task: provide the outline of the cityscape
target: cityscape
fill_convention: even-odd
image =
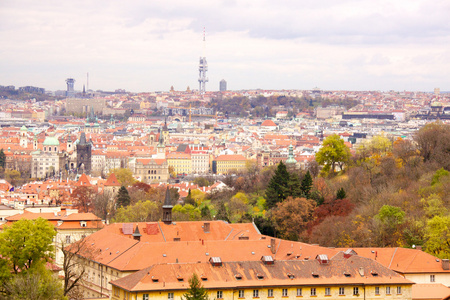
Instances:
[[[127,4],[101,1],[78,7],[64,2],[57,9],[50,1],[20,3],[6,2],[0,5],[0,35],[6,42],[0,54],[0,299],[130,300],[283,299],[450,299],[450,91],[448,87],[448,29],[445,25],[450,7],[446,3],[362,1],[337,1],[262,3],[258,6],[244,1],[216,2],[200,5],[171,0],[166,4],[138,2]]]

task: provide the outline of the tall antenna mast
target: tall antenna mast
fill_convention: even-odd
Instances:
[[[208,67],[205,55],[206,42],[205,33],[205,29],[204,27],[203,34],[203,46],[202,55],[199,60],[199,80],[198,78],[199,86],[199,92],[200,94],[204,94],[206,90],[206,83],[210,80],[206,77],[206,73],[208,69]]]
[[[87,71],[87,80],[86,89],[88,92],[89,88],[89,74]]]

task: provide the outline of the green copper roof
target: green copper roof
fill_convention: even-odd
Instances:
[[[59,140],[55,137],[46,137],[46,139],[44,141],[43,145],[46,146],[58,146],[60,145]]]

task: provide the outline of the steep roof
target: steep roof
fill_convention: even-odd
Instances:
[[[111,173],[108,178],[105,184],[103,185],[106,186],[121,186],[121,185],[117,179],[114,173]]]

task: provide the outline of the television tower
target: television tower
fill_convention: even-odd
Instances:
[[[208,69],[208,67],[205,55],[205,29],[204,27],[203,34],[203,51],[202,55],[199,60],[199,80],[198,78],[199,86],[199,90],[200,94],[204,94],[206,90],[206,83],[210,80],[206,77],[206,73]]]

